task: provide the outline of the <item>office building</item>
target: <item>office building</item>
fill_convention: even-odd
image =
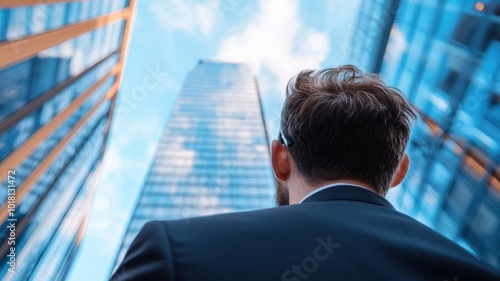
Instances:
[[[242,64],[200,61],[198,65],[188,74],[157,148],[155,156],[149,170],[117,256],[114,268],[121,262],[128,248],[142,226],[149,220],[167,220],[263,208],[272,206],[275,190],[268,143],[257,84],[255,78],[246,65]]]
[[[384,58],[379,72],[387,83],[400,89],[421,115],[414,128],[408,150],[411,160],[411,166],[406,181],[388,195],[397,208],[427,224],[494,266],[500,267],[500,0],[480,1],[458,0],[435,1],[401,0],[384,54],[375,54]],[[361,29],[371,29],[371,26],[358,26],[357,33]],[[370,6],[372,1],[363,1],[362,6]],[[365,70],[378,71],[374,68]]]
[[[123,66],[134,1],[111,0],[78,1],[50,0],[38,1],[32,0],[0,1],[0,182],[1,186],[0,199],[0,275],[6,280],[63,280],[70,267],[84,232],[107,138]]]

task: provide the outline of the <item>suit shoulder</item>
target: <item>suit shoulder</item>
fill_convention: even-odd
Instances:
[[[297,208],[291,208],[288,206],[283,207],[276,207],[256,210],[228,213],[218,214],[196,217],[173,220],[168,220],[158,221],[150,227],[155,227],[159,223],[163,225],[168,231],[170,233],[174,232],[180,228],[196,229],[197,227],[209,229],[216,232],[218,228],[222,229],[235,228],[239,226],[248,225],[259,226],[272,224],[273,221],[285,220],[294,216],[290,214]]]
[[[163,221],[155,220],[151,220],[153,221],[149,221],[144,224],[139,232],[138,237],[139,235],[148,236],[157,236],[161,234],[165,233],[165,225]]]

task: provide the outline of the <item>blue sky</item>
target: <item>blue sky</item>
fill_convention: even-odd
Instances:
[[[258,80],[268,132],[271,137],[277,135],[280,110],[284,99],[284,89],[288,79],[302,69],[335,66],[348,62],[348,50],[354,25],[357,19],[359,1],[327,0],[319,1],[301,0],[263,0],[255,1],[233,0],[151,0],[137,2],[131,39],[120,91],[101,176],[88,226],[73,268],[67,280],[107,280],[122,238],[161,133],[166,123],[187,72],[193,68],[199,59],[213,59],[248,63]]]

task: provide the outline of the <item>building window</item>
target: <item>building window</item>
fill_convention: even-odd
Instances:
[[[495,95],[492,95],[489,105],[489,106],[484,116],[484,118],[490,122],[493,125],[500,129],[500,93],[496,93]]]
[[[478,50],[482,52],[486,52],[485,51],[492,42],[496,42],[500,41],[500,23],[495,23],[497,24],[489,24],[487,28],[486,35],[483,39],[479,41]]]
[[[474,15],[462,14],[462,18],[459,20],[454,32],[452,36],[453,41],[471,48],[473,47],[476,37],[480,28],[481,22],[481,18]]]

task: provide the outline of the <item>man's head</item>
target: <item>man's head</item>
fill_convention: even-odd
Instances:
[[[408,168],[409,160],[405,152],[410,133],[411,122],[415,115],[410,105],[404,100],[399,90],[387,86],[374,74],[362,74],[359,69],[351,65],[346,65],[338,68],[331,68],[317,71],[307,70],[301,72],[289,81],[287,88],[287,97],[282,111],[279,141],[273,141],[272,150],[273,169],[278,180],[278,204],[283,205],[290,196],[291,203],[296,203],[309,192],[323,185],[340,181],[360,184],[384,196],[390,187],[398,185],[403,179]]]

